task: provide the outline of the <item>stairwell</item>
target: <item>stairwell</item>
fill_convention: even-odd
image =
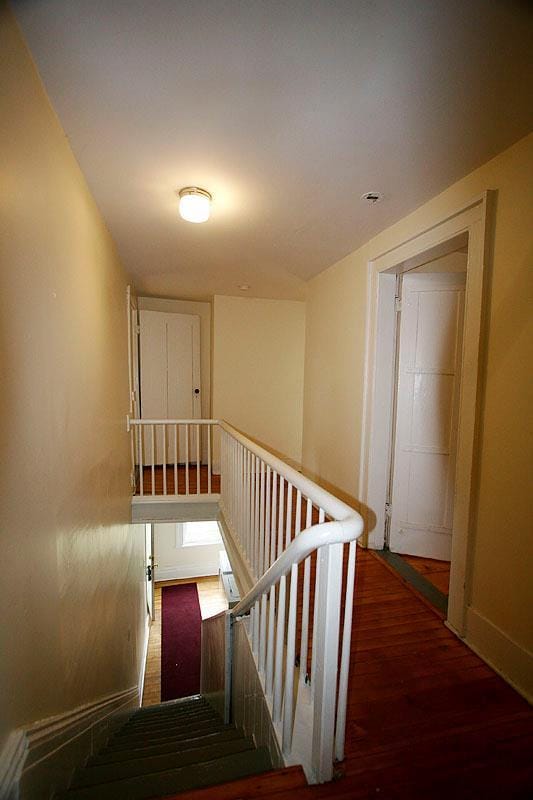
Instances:
[[[121,728],[116,731],[98,753],[90,757],[85,765],[75,771],[68,790],[56,796],[56,800],[83,800],[97,798],[101,800],[136,800],[172,795],[192,789],[211,786],[262,773],[273,768],[268,750],[264,747],[256,748],[254,741],[233,725],[225,725],[210,705],[199,695],[140,709],[133,713]]]

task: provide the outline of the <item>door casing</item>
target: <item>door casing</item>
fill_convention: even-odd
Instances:
[[[366,544],[375,549],[382,549],[384,544],[385,508],[388,493],[394,389],[396,275],[447,253],[467,242],[468,246],[462,357],[462,378],[459,405],[451,568],[447,624],[460,635],[464,635],[467,609],[471,588],[472,519],[475,507],[474,481],[477,428],[480,400],[479,380],[484,324],[483,314],[487,267],[489,258],[488,215],[493,203],[494,192],[485,192],[446,217],[434,220],[432,224],[385,253],[378,254],[368,262],[368,280],[364,396],[359,493],[367,524]]]

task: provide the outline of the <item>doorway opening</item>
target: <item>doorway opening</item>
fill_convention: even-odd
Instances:
[[[452,543],[456,452],[461,374],[465,291],[469,240],[464,236],[449,241],[444,251],[421,253],[416,262],[400,262],[383,275],[384,282],[389,275],[391,290],[394,279],[394,303],[388,312],[395,316],[390,324],[393,340],[393,371],[387,495],[385,513],[383,558],[444,614],[447,609]]]
[[[405,523],[405,504],[394,507],[394,457],[399,455],[396,438],[396,379],[399,362],[400,331],[396,306],[403,301],[397,293],[399,277],[421,279],[424,271],[415,272],[420,266],[430,273],[434,267],[427,266],[446,257],[456,258],[462,253],[463,264],[459,271],[455,265],[447,273],[463,272],[466,257],[466,278],[463,307],[464,321],[458,326],[463,342],[456,342],[456,352],[461,354],[459,375],[443,375],[429,380],[411,370],[410,381],[429,384],[459,383],[458,400],[452,391],[448,391],[449,431],[456,436],[456,451],[454,455],[432,452],[434,463],[431,469],[422,466],[431,453],[419,451],[413,458],[420,478],[418,485],[405,470],[401,477],[415,495],[420,507],[408,508],[414,514],[430,516],[424,506],[432,496],[431,486],[435,476],[439,474],[448,488],[441,498],[439,523],[447,523],[452,516],[450,567],[446,624],[461,637],[466,633],[472,577],[472,540],[471,529],[475,506],[476,441],[480,391],[479,371],[484,327],[484,300],[486,267],[490,250],[488,218],[493,205],[494,193],[486,192],[449,214],[432,219],[429,225],[368,261],[368,305],[361,466],[359,491],[367,523],[366,544],[394,560],[413,577],[419,571],[402,559],[408,555],[413,558],[427,557],[422,551],[394,553],[386,549],[393,534],[394,515]],[[444,432],[434,419],[424,432],[429,437],[416,443],[436,446],[435,436]],[[435,349],[453,351],[446,337],[435,343],[431,324],[423,345],[429,341]],[[413,543],[413,535],[409,533],[398,538]],[[426,304],[430,307],[440,304],[435,301]],[[435,519],[429,519],[430,526],[435,526]],[[446,537],[441,535],[437,541],[444,542]],[[425,585],[432,583],[421,576]],[[456,312],[462,304],[455,302]],[[421,406],[423,412],[427,409],[427,403]]]
[[[142,702],[142,706],[155,705],[163,701],[188,694],[196,694],[199,688],[189,691],[199,680],[199,648],[201,621],[229,608],[223,571],[227,560],[224,542],[217,521],[188,521],[146,523],[147,603],[150,614],[150,624]]]

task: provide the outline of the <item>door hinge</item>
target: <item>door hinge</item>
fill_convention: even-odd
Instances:
[[[396,296],[395,299],[395,312],[397,313],[401,312],[402,308],[402,301],[400,297]]]
[[[388,502],[386,503],[385,504],[385,516],[386,518],[390,518],[392,514],[392,504]]]
[[[139,335],[140,335],[141,331],[140,325],[136,325],[135,328],[136,334]]]

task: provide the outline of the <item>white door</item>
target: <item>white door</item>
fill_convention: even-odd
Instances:
[[[141,417],[145,419],[192,419],[201,417],[200,374],[200,318],[195,315],[169,313],[141,310],[139,314],[140,326]],[[163,435],[160,427],[157,431],[155,446],[155,464],[170,463],[174,461],[174,436],[167,437],[166,453],[163,453]],[[178,461],[185,462],[185,443],[182,429],[178,447]],[[144,448],[149,462],[151,458],[151,434],[148,430],[145,434]],[[192,429],[189,452],[195,453],[193,438],[196,432]]]
[[[155,592],[155,569],[157,565],[154,562],[154,528],[153,524],[147,523],[145,526],[145,554],[146,576],[146,594],[147,608],[151,620],[155,619],[155,604],[154,600]]]
[[[389,548],[395,552],[450,561],[454,497],[453,493],[461,359],[465,280],[465,273],[405,274],[402,279],[395,437],[390,517]]]

